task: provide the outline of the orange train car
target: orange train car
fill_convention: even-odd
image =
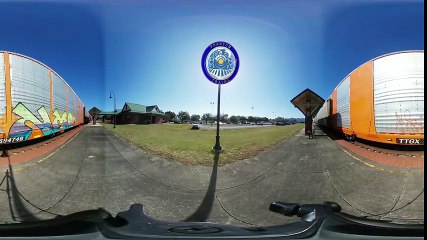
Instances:
[[[314,119],[317,124],[326,126],[344,134],[350,140],[357,138],[375,142],[399,145],[424,145],[424,50],[417,51],[404,51],[391,53],[378,57],[363,64],[342,80],[318,112]]]
[[[8,52],[0,51],[0,145],[17,143],[59,133],[84,123],[85,108],[82,102],[71,87],[55,72],[51,68],[36,60],[20,54]]]

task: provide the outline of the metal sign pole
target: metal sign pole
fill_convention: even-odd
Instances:
[[[113,100],[114,100],[113,118],[113,124],[114,124],[113,128],[116,128],[116,103],[115,92],[110,92],[110,94],[109,98],[111,99],[113,94],[114,98]]]
[[[116,103],[115,92],[114,95],[114,112],[113,110],[114,118],[114,127],[112,128],[116,128]]]
[[[218,85],[217,117],[217,121],[216,138],[215,144],[212,149],[217,152],[222,152],[223,149],[220,143],[220,136],[219,132],[220,124],[220,101],[221,85],[228,83],[235,77],[238,71],[240,62],[237,52],[231,44],[222,41],[218,41],[211,44],[206,48],[202,56],[201,66],[203,72],[207,79],[213,83]]]
[[[222,151],[223,149],[220,143],[220,136],[219,132],[220,122],[220,98],[221,88],[221,84],[218,84],[218,93],[217,110],[217,122],[216,137],[216,141],[214,146],[214,150],[218,151]]]
[[[1,157],[9,157],[8,150],[6,146],[7,145],[4,145],[2,151]]]

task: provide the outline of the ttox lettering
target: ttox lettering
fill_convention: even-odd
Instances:
[[[420,145],[424,144],[423,141],[424,143],[423,139],[397,139],[397,143],[399,144],[412,145]]]

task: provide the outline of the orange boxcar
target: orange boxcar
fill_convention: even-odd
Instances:
[[[84,123],[85,109],[81,101],[70,86],[54,71],[40,62],[29,57],[20,54],[0,51],[0,144],[11,144],[34,139],[61,132]]]
[[[348,75],[334,90],[332,94],[325,102],[314,119],[317,124],[326,126],[343,133],[350,139],[358,138],[376,142],[403,145],[424,145],[424,50],[418,51],[405,51],[392,53],[378,57],[363,64]]]

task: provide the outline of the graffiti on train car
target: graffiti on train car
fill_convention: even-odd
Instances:
[[[424,114],[420,115],[416,118],[411,117],[411,114],[409,110],[405,110],[404,112],[399,114],[398,112],[394,112],[397,120],[397,127],[401,127],[401,132],[415,132],[424,133]]]
[[[49,135],[54,133],[63,131],[74,126],[76,120],[74,115],[68,111],[62,112],[62,113],[56,109],[52,112],[48,112],[44,106],[40,107],[37,111],[38,114],[35,114],[22,103],[18,103],[13,109],[9,121],[7,119],[6,112],[0,119],[0,137],[1,135],[0,144],[11,143],[29,140]]]

